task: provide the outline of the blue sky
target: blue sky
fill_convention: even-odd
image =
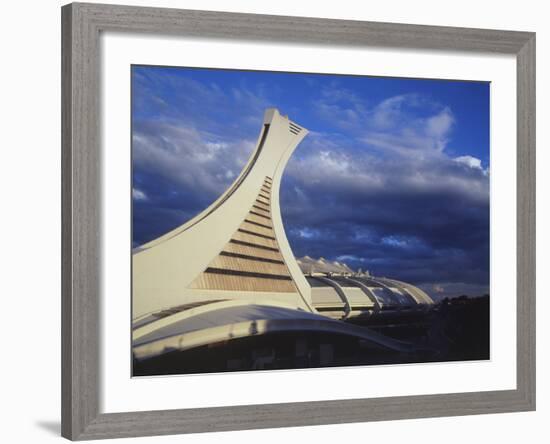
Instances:
[[[488,293],[489,268],[489,84],[480,82],[428,80],[352,76],[133,66],[132,71],[133,221],[133,242],[135,247],[179,225],[203,210],[225,190],[239,173],[254,148],[265,109],[273,106],[310,131],[289,162],[281,186],[281,209],[288,238],[296,256],[308,255],[344,261],[353,267],[367,269],[375,274],[398,278],[421,286],[435,297]]]

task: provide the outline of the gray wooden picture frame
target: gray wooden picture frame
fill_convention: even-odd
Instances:
[[[535,33],[520,32],[261,15],[74,3],[62,7],[62,436],[74,440],[312,425],[535,410]],[[368,46],[509,54],[514,55],[517,61],[517,387],[513,390],[275,404],[116,413],[100,413],[99,408],[100,263],[100,182],[102,165],[100,155],[100,33],[106,31],[164,34],[246,40],[325,44],[335,46]]]

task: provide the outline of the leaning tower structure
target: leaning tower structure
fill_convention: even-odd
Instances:
[[[240,300],[256,304],[268,303],[272,305],[312,312],[311,290],[294,257],[284,231],[279,204],[279,192],[282,175],[289,158],[308,131],[274,109],[267,109],[256,146],[248,162],[231,186],[211,205],[191,220],[160,237],[134,250],[132,257],[132,318],[175,307],[191,306],[209,301]]]

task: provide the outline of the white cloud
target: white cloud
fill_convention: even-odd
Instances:
[[[370,131],[367,135],[357,139],[340,138],[332,134],[312,133],[307,137],[290,160],[285,173],[293,178],[302,190],[334,193],[344,189],[346,193],[383,195],[389,193],[450,193],[455,196],[460,195],[474,201],[486,201],[489,197],[489,185],[487,172],[480,167],[474,168],[477,164],[473,157],[468,162],[468,172],[462,165],[466,159],[456,160],[440,150],[440,145],[445,143],[447,133],[452,127],[454,119],[446,108],[430,120],[424,120],[424,133],[413,128],[404,128],[398,133],[387,131]],[[426,135],[430,132],[438,137]]]
[[[148,200],[148,197],[145,192],[135,188],[133,188],[132,191],[132,196],[134,200],[139,201],[144,201]]]
[[[453,159],[454,161],[468,166],[471,168],[478,169],[482,169],[481,164],[481,160],[472,156],[466,155],[464,156],[460,156]]]
[[[393,236],[389,236],[383,237],[381,239],[381,243],[394,247],[401,248],[405,248],[409,246],[409,240],[398,236],[395,236],[391,235]]]
[[[134,105],[136,110],[150,114],[152,110],[161,108],[161,114],[164,118],[168,117],[178,119],[188,125],[194,125],[203,129],[215,130],[229,132],[239,132],[239,128],[229,125],[227,118],[211,119],[211,111],[216,109],[216,116],[233,115],[237,109],[242,124],[256,127],[260,125],[264,110],[271,105],[267,95],[268,90],[262,84],[247,85],[243,82],[237,86],[230,88],[222,88],[215,82],[201,82],[185,75],[177,76],[168,75],[154,70],[138,71],[135,75],[136,100]],[[171,91],[160,98],[155,91]]]
[[[447,145],[455,120],[453,113],[449,108],[444,108],[435,114],[425,118],[414,117],[402,109],[405,105],[415,107],[420,100],[414,96],[398,96],[381,103],[374,114],[374,126],[366,130],[361,140],[371,146],[383,150],[392,151],[403,156],[420,156],[424,157],[437,155],[443,152]]]
[[[333,85],[333,88],[326,88],[321,91],[320,97],[314,104],[316,111],[320,118],[328,121],[372,147],[385,151],[392,151],[401,155],[414,156],[433,156],[444,151],[447,146],[455,122],[455,118],[451,109],[435,102],[422,95],[414,93],[403,94],[390,97],[376,104],[369,104],[351,92]]]
[[[478,170],[484,173],[484,175],[488,175],[489,171],[489,169],[483,169],[481,160],[475,157],[468,155],[463,155],[465,156],[460,156],[453,159],[453,161],[454,161],[460,164],[465,165],[473,169]]]
[[[286,173],[294,178],[305,189],[312,186],[370,193],[421,192],[428,193],[447,192],[477,201],[486,201],[489,197],[488,170],[483,169],[479,160],[471,156],[463,156],[455,159],[446,152],[457,119],[450,108],[434,102],[419,94],[405,94],[391,97],[369,107],[352,93],[335,87],[323,90],[317,103],[321,116],[340,126],[342,134],[312,132],[302,143],[296,155],[291,158]],[[472,169],[469,173],[457,164],[465,164]]]
[[[350,261],[361,262],[365,262],[366,260],[365,258],[356,256],[354,255],[341,255],[336,257],[336,260],[341,262]]]
[[[426,135],[433,138],[436,147],[439,151],[443,151],[448,141],[447,137],[455,121],[453,114],[449,108],[445,108],[439,113],[431,117],[426,120]]]
[[[401,119],[403,111],[402,112],[403,105],[409,102],[414,102],[415,96],[411,94],[407,95],[400,95],[388,98],[379,103],[374,109],[372,113],[372,119],[376,128],[381,129],[387,129],[396,125]]]
[[[152,171],[159,176],[179,184],[188,189],[194,189],[213,196],[221,194],[227,187],[235,176],[235,172],[242,169],[254,147],[254,140],[223,140],[223,137],[200,132],[192,125],[173,122],[154,122],[135,128],[133,139],[133,160],[136,167]]]
[[[317,231],[306,227],[307,228],[299,229],[298,231],[298,235],[303,238],[310,239],[317,237],[318,235]]]
[[[427,134],[439,138],[445,137],[447,135],[455,121],[453,114],[450,109],[446,107],[442,111],[435,115],[427,119],[426,128]]]

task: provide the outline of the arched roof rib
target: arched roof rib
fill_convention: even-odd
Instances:
[[[381,305],[380,302],[376,296],[372,291],[371,289],[367,287],[364,283],[357,279],[349,278],[352,282],[356,283],[362,290],[372,302],[375,308],[375,311],[379,311],[381,309]]]
[[[351,307],[350,302],[346,294],[340,284],[333,279],[331,279],[324,277],[317,277],[317,279],[322,281],[334,288],[336,293],[344,303],[344,314],[343,319],[347,318],[351,311]]]
[[[391,279],[348,274],[344,275],[329,274],[325,275],[318,274],[313,276],[305,276],[312,289],[312,298],[313,304],[319,311],[326,312],[330,307],[334,308],[331,316],[343,319],[352,316],[357,316],[356,312],[363,312],[369,314],[375,314],[381,311],[417,308],[434,303],[426,294],[412,285]],[[341,301],[345,301],[345,306],[341,306]],[[333,291],[328,290],[329,286]]]
[[[399,288],[408,293],[420,304],[433,304],[434,302],[426,293],[417,287],[407,283],[393,279],[382,278],[378,280],[390,285],[393,285],[398,288]]]

